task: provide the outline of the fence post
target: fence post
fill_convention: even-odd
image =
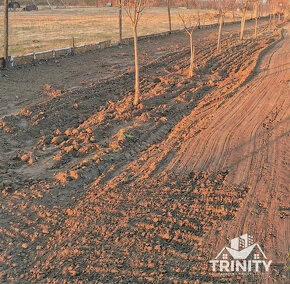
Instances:
[[[75,45],[75,39],[76,38],[72,37],[72,53],[71,51],[72,55],[74,55]]]
[[[8,44],[8,0],[4,0],[4,67],[8,67],[9,63]]]

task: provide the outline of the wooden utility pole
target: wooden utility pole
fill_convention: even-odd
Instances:
[[[4,0],[4,67],[8,67],[9,62],[8,51],[8,0]]]
[[[168,12],[169,26],[169,31],[171,34],[172,30],[172,26],[171,17],[171,13],[170,0],[167,0],[168,8]]]
[[[123,0],[119,0],[119,42],[122,43],[122,3],[121,1]]]

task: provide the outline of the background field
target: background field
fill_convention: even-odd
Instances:
[[[39,11],[29,12],[18,11],[10,12],[9,17],[10,30],[9,37],[10,55],[19,55],[27,53],[59,48],[71,46],[73,36],[75,39],[75,44],[78,45],[111,39],[118,42],[118,8],[71,8],[55,9],[51,10],[44,6],[39,8]],[[147,8],[141,20],[139,27],[139,35],[149,34],[168,31],[168,22],[167,7],[159,8]],[[172,29],[178,29],[183,27],[178,15],[180,13],[197,15],[197,11],[192,9],[176,8],[172,8]],[[216,12],[208,10],[201,10],[202,15],[201,24],[213,22],[217,22],[217,17],[211,17],[205,15]],[[124,37],[128,37],[132,36],[130,22],[126,15],[124,15],[123,26],[123,33]],[[3,21],[0,21],[0,46],[3,46]],[[226,16],[226,21],[232,20],[231,14]],[[3,8],[1,6],[0,15],[1,19],[3,15]],[[0,53],[0,57],[4,55],[1,47]]]

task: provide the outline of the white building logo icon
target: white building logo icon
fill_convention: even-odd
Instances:
[[[215,272],[218,270],[220,272],[252,272],[250,271],[259,272],[268,272],[271,264],[272,260],[267,261],[267,257],[258,243],[255,243],[253,237],[247,234],[231,239],[230,247],[224,247],[215,258],[215,259],[208,262],[212,265],[212,271]]]

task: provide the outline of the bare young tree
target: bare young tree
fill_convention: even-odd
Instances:
[[[232,12],[232,21],[235,22],[236,18],[235,12],[237,8],[236,5],[236,0],[229,0],[228,5],[229,10]]]
[[[258,18],[258,14],[259,4],[257,0],[254,4],[254,10],[255,22],[254,37],[257,38],[257,34]]]
[[[183,24],[185,31],[189,36],[190,40],[190,48],[191,52],[190,63],[189,75],[190,79],[192,77],[194,73],[193,71],[194,63],[195,51],[195,47],[193,44],[193,33],[197,27],[197,24],[194,24],[195,20],[194,16],[189,15],[189,16],[179,14],[179,16]]]
[[[226,12],[223,10],[222,6],[220,6],[219,11],[219,28],[218,32],[217,49],[217,53],[220,53],[221,51],[221,43],[222,29],[224,22],[224,17]]]
[[[139,21],[143,12],[148,1],[149,0],[121,0],[121,5],[130,19],[132,24],[134,41],[134,45],[135,67],[135,95],[133,104],[135,105],[135,106],[139,104],[140,85],[139,72],[138,51],[138,38],[137,29]]]
[[[218,4],[218,8],[219,26],[218,34],[217,47],[217,53],[220,53],[221,51],[221,44],[222,28],[224,24],[224,18],[227,11],[227,8],[229,8],[231,3],[229,1],[225,1],[219,0]]]
[[[248,2],[249,2],[248,0],[244,0],[243,3],[243,12],[241,22],[240,40],[243,40],[244,32],[245,23],[246,19],[246,14],[248,6]]]
[[[270,11],[269,18],[269,26],[271,24],[272,20],[272,13]]]
[[[224,19],[227,12],[229,10],[232,8],[232,1],[228,0],[219,0],[216,7],[218,11],[218,19],[219,27],[218,31],[217,48],[217,53],[219,54],[221,51],[221,44],[222,30],[224,23]]]
[[[210,13],[204,13],[201,15],[201,19],[203,23],[204,26],[207,22],[212,22],[214,20],[215,16],[213,13],[209,12]]]
[[[281,15],[283,15],[283,20],[288,20],[289,18],[290,6],[290,2],[286,0],[280,0],[278,4],[279,20],[281,20]]]
[[[192,4],[195,9],[196,9],[197,15],[197,27],[200,28],[201,22],[200,7],[200,0],[193,0],[193,3]]]

